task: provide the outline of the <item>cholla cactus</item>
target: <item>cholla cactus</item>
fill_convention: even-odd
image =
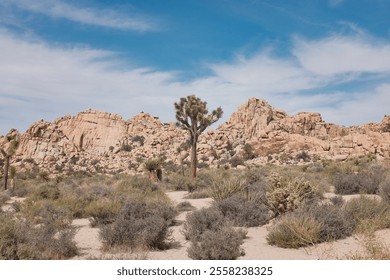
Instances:
[[[273,212],[276,217],[286,212],[292,211],[297,208],[301,205],[307,200],[313,198],[314,192],[312,185],[307,181],[303,179],[295,179],[289,180],[280,176],[280,175],[276,173],[272,173],[268,179],[268,190],[266,193],[267,205]]]

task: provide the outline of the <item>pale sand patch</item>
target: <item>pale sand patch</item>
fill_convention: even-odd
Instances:
[[[25,200],[25,198],[17,197],[11,197],[8,201],[7,200],[1,208],[1,210],[5,212],[9,212],[13,211],[13,207],[12,204],[16,202],[20,202],[24,200]]]

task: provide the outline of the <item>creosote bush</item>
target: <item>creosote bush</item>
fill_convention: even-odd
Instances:
[[[261,201],[254,199],[247,199],[244,194],[237,194],[223,200],[217,201],[216,200],[215,205],[221,212],[225,217],[228,220],[235,226],[250,227],[260,226],[265,224],[269,221],[270,217],[269,211]]]
[[[184,224],[184,235],[187,240],[199,240],[201,235],[208,230],[215,231],[224,226],[226,222],[222,213],[217,209],[212,207],[210,208],[204,208],[193,212],[188,214],[186,220]]]
[[[389,228],[390,226],[390,206],[387,204],[376,199],[365,197],[367,196],[360,196],[362,197],[351,199],[345,206],[346,213],[355,224],[356,226],[356,231],[360,233],[366,233],[370,234],[380,229]]]
[[[129,200],[122,209],[113,223],[103,226],[100,232],[100,237],[104,245],[105,249],[116,248],[123,248],[136,249],[140,248],[145,249],[164,249],[169,247],[169,239],[171,233],[169,229],[173,222],[176,214],[174,208],[167,204],[154,202],[148,202],[137,200]]]
[[[191,246],[187,249],[188,255],[193,259],[208,260],[233,260],[245,254],[241,246],[246,235],[244,231],[234,229],[227,221],[219,210],[213,207],[210,208],[204,208],[188,214],[186,221],[184,224],[184,234],[187,240],[191,240]]]
[[[187,251],[190,258],[197,260],[234,260],[241,256],[245,255],[245,253],[241,246],[243,243],[243,238],[242,233],[235,229],[231,227],[224,227],[215,232],[210,230],[203,233],[200,237],[198,241],[193,241]]]
[[[346,212],[342,207],[337,205],[321,204],[318,205],[314,203],[310,205],[297,210],[297,212],[292,215],[298,215],[310,217],[316,220],[320,225],[319,242],[324,242],[336,240],[348,237],[354,232],[355,224],[350,218]]]
[[[70,258],[76,255],[78,251],[77,247],[73,239],[76,232],[74,227],[68,223],[58,222],[55,215],[52,213],[49,215],[42,215],[39,226],[27,220],[20,219],[16,219],[8,213],[0,213],[0,259],[14,260],[23,259],[65,259]]]

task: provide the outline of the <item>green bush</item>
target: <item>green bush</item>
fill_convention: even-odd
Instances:
[[[210,230],[203,233],[197,241],[193,241],[187,251],[190,258],[197,260],[234,260],[241,256],[245,255],[245,253],[241,246],[243,243],[243,234],[237,230],[236,230],[231,227],[223,227],[216,231]]]
[[[303,247],[315,244],[320,241],[321,228],[321,224],[313,218],[302,215],[287,215],[282,217],[269,233],[266,238],[268,243],[271,245],[275,245],[282,248],[296,248]]]
[[[176,212],[170,205],[152,202],[145,202],[137,200],[131,200],[124,206],[113,223],[102,227],[100,232],[100,236],[103,242],[105,249],[109,249],[114,247],[135,249],[139,248],[154,249],[164,249],[168,247],[170,234],[169,226],[172,225]]]

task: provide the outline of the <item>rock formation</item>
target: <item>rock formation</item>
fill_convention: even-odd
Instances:
[[[92,110],[88,110],[73,116],[64,116],[52,122],[40,121],[32,124],[28,130],[21,136],[21,142],[15,158],[16,165],[22,168],[30,168],[33,162],[52,173],[62,173],[75,170],[93,172],[136,172],[142,170],[142,162],[151,158],[161,157],[168,161],[178,164],[188,159],[188,152],[184,149],[179,149],[188,138],[187,134],[176,127],[174,123],[162,123],[158,118],[146,113],[141,113],[126,121],[119,115]],[[224,123],[214,130],[210,129],[200,137],[198,148],[198,159],[208,164],[215,165],[227,162],[232,156],[243,157],[243,146],[249,143],[253,148],[256,157],[246,164],[261,164],[267,162],[270,158],[287,160],[304,151],[312,157],[342,160],[347,158],[372,154],[380,158],[390,158],[390,116],[385,116],[382,122],[350,127],[344,127],[324,122],[319,113],[302,112],[292,116],[281,110],[276,110],[263,100],[251,98],[244,104]]]

